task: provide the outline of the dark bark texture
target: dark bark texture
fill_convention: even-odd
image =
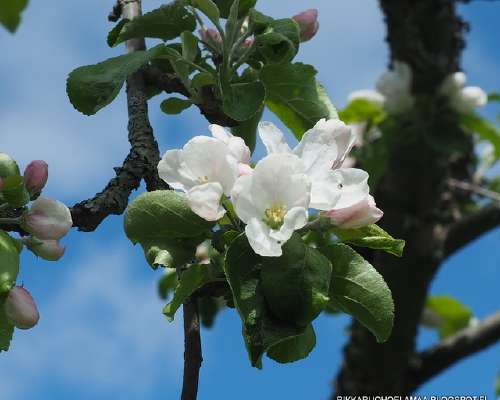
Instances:
[[[499,208],[493,206],[475,216],[462,216],[462,206],[468,199],[468,193],[451,192],[446,183],[449,178],[469,180],[474,165],[473,144],[469,135],[462,131],[456,115],[447,108],[436,92],[447,75],[460,69],[460,58],[464,43],[463,36],[468,27],[457,14],[456,1],[448,0],[381,0],[380,4],[384,13],[387,26],[387,38],[392,60],[405,61],[413,71],[413,92],[416,98],[414,110],[396,123],[396,128],[404,138],[393,143],[387,165],[387,171],[376,190],[376,199],[385,213],[382,226],[397,237],[405,239],[407,243],[403,259],[399,259],[380,253],[372,254],[372,261],[384,277],[392,291],[395,304],[395,325],[390,340],[382,345],[375,342],[374,336],[358,323],[353,321],[350,332],[350,339],[344,350],[344,362],[334,384],[335,395],[392,394],[406,394],[435,374],[430,374],[417,382],[408,371],[415,352],[415,340],[422,311],[429,287],[437,269],[446,257],[486,231],[498,225]],[[482,221],[470,231],[470,218]],[[482,217],[483,213],[496,216],[496,220]]]

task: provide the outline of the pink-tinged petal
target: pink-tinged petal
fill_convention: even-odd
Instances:
[[[309,9],[298,14],[292,17],[298,24],[300,29],[300,38],[303,43],[310,40],[315,36],[319,29],[318,13],[318,9]]]
[[[30,193],[40,193],[46,184],[48,179],[48,165],[45,161],[41,160],[34,160],[27,166],[24,172],[24,183],[26,187]]]
[[[376,205],[374,198],[369,194],[365,199],[349,207],[332,210],[324,214],[329,217],[333,225],[346,229],[354,229],[359,228],[376,223],[382,218],[383,213]]]
[[[223,194],[223,189],[220,183],[214,182],[203,184],[194,187],[187,192],[187,197],[188,203],[192,211],[207,221],[216,221],[223,217],[225,213],[224,209],[221,205],[221,198]]]
[[[250,175],[252,174],[254,170],[253,169],[250,165],[242,163],[239,163],[238,166],[238,170],[239,176],[243,176]]]
[[[35,303],[31,295],[24,287],[17,286],[11,289],[4,305],[6,314],[9,320],[19,329],[29,329],[35,326],[39,320],[39,313]]]
[[[39,238],[45,240],[57,240],[66,235],[71,228],[73,223],[69,209],[62,203],[56,200],[41,197],[34,201],[31,208],[23,217],[22,225],[24,229]]]

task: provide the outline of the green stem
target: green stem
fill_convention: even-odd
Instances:
[[[0,225],[6,225],[19,224],[20,222],[20,218],[0,218]]]

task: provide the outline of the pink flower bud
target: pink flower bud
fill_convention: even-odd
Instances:
[[[300,31],[300,38],[302,42],[310,41],[316,34],[319,29],[318,14],[318,9],[309,9],[298,14],[292,17],[299,25]]]
[[[57,240],[67,234],[72,225],[72,220],[70,211],[64,204],[56,200],[41,197],[34,201],[30,210],[23,216],[22,227],[26,230],[42,240]]]
[[[350,229],[360,228],[377,222],[383,217],[383,212],[377,208],[374,198],[369,194],[365,199],[349,207],[329,211],[324,215],[330,217],[332,224],[341,228]]]
[[[60,244],[57,240],[41,240],[31,236],[32,237],[24,237],[23,240],[24,243],[28,248],[31,251],[36,255],[48,261],[57,261],[63,256],[65,251],[65,247]]]
[[[45,161],[41,160],[35,160],[30,163],[26,168],[24,172],[24,182],[26,187],[30,193],[40,193],[47,181],[48,177],[48,165]]]
[[[239,176],[247,175],[251,175],[252,174],[254,170],[253,169],[250,165],[243,163],[239,163],[238,166],[238,172]]]
[[[214,42],[217,44],[222,43],[222,39],[220,34],[216,29],[210,28],[206,28],[204,29],[200,29],[198,32],[201,38],[204,42],[210,43]]]
[[[4,305],[6,314],[9,320],[19,329],[29,329],[35,326],[39,320],[39,313],[35,303],[31,295],[24,287],[17,286],[11,289]]]
[[[252,37],[245,39],[243,43],[243,47],[246,48],[250,48],[255,43],[255,39]]]

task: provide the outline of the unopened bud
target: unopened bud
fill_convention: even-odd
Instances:
[[[365,199],[349,207],[328,211],[325,215],[329,217],[333,225],[346,229],[351,229],[360,228],[377,222],[383,217],[383,212],[379,209],[376,206],[374,198],[369,194]]]
[[[292,17],[299,25],[300,31],[300,41],[305,42],[311,40],[316,34],[319,29],[318,13],[318,9],[309,9],[298,14]]]
[[[45,240],[57,240],[67,234],[72,225],[72,220],[70,211],[64,204],[56,200],[41,197],[34,201],[30,210],[23,216],[22,227],[27,231],[39,238]]]
[[[31,251],[36,255],[48,261],[57,261],[63,256],[65,251],[65,247],[60,244],[57,240],[41,240],[37,238],[30,236],[32,237],[24,237],[23,242],[28,248]]]
[[[210,262],[210,250],[211,250],[209,241],[204,241],[206,242],[203,242],[197,246],[195,256],[197,260],[200,264],[209,264]]]
[[[35,303],[31,295],[24,287],[17,286],[11,289],[4,305],[7,317],[18,329],[29,329],[35,326],[39,320],[39,313]]]
[[[205,29],[200,29],[198,32],[201,38],[204,42],[217,44],[222,43],[222,39],[220,34],[216,29],[210,28],[203,28]]]
[[[41,160],[35,160],[30,163],[26,168],[24,172],[24,183],[26,187],[31,194],[40,193],[45,185],[48,179],[48,165],[45,161]]]

